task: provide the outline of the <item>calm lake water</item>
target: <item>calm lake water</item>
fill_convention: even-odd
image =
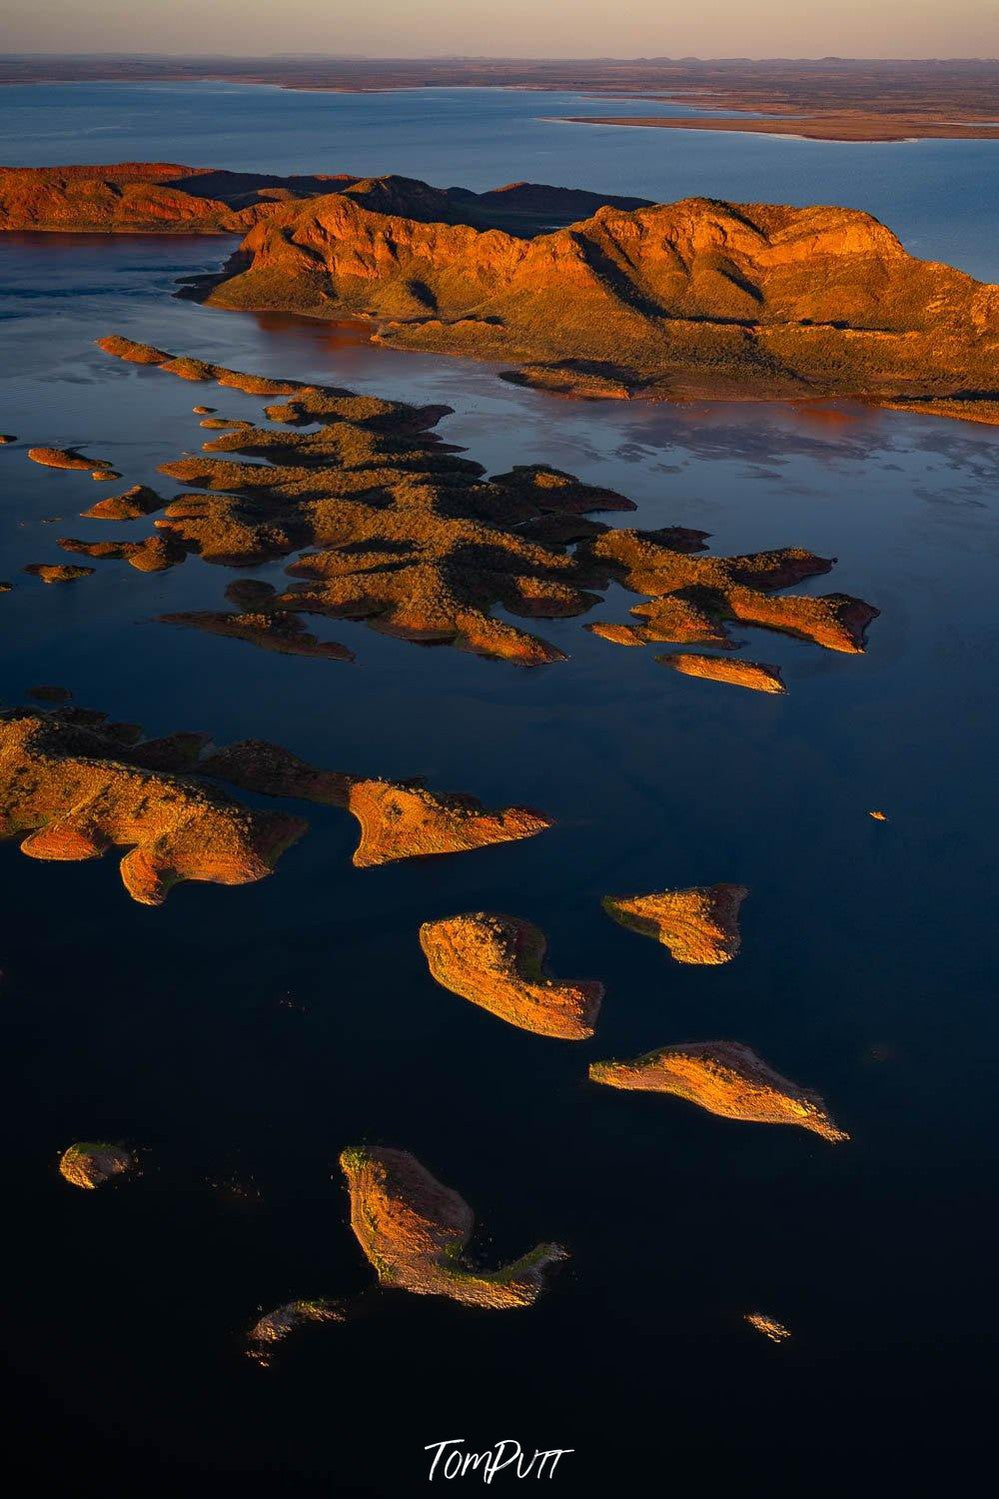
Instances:
[[[129,901],[114,860],[46,865],[1,846],[9,1275],[4,1334],[18,1438],[75,1493],[82,1472],[119,1491],[416,1494],[426,1482],[426,1444],[450,1437],[575,1448],[555,1480],[570,1494],[682,1491],[691,1463],[772,1492],[804,1457],[895,1455],[904,1443],[973,1446],[995,1356],[992,1263],[984,1258],[985,1186],[997,1166],[993,764],[999,430],[857,409],[570,403],[502,384],[490,367],[381,350],[317,324],[218,312],[170,298],[176,277],[217,266],[225,241],[18,235],[0,242],[0,426],[20,440],[0,453],[0,577],[12,580],[0,653],[4,702],[45,681],[156,734],[182,728],[273,739],[316,763],[543,807],[558,825],[537,839],[432,863],[353,870],[354,821],[330,809],[302,807],[313,831],[257,886],[180,886],[159,911]],[[92,343],[110,330],[234,366],[454,406],[439,430],[492,470],[545,460],[639,500],[637,524],[701,526],[723,552],[799,543],[840,562],[814,590],[856,593],[882,609],[861,658],[750,630],[746,654],[784,667],[786,699],[684,679],[565,620],[540,627],[571,659],[532,673],[447,650],[424,651],[344,622],[320,630],[357,651],[354,666],[281,657],[153,622],[162,611],[219,606],[230,572],[197,561],[155,577],[109,562],[75,587],[47,589],[19,569],[61,557],[55,538],[110,532],[78,517],[98,493],[89,476],[43,470],[24,459],[30,444],[78,445],[172,494],[156,466],[203,441],[192,403],[256,417],[260,401],[109,361]],[[518,176],[668,197],[687,192],[854,203],[880,213],[916,249],[995,276],[995,148],[983,143],[856,147],[552,125],[539,118],[585,107],[575,97],[480,91],[353,97],[243,88],[89,86],[0,90],[0,154],[19,162],[153,157],[274,170],[393,170],[479,188]],[[347,1226],[338,1151],[363,1140],[407,1147],[475,1208],[488,1264],[554,1238],[573,1255],[533,1310],[493,1315],[399,1293],[379,1293]],[[601,977],[608,991],[595,1040],[570,1046],[521,1033],[432,984],[415,938],[421,921],[473,909],[512,911],[546,930],[556,974]],[[674,1099],[591,1087],[585,1065],[676,1040],[744,1040],[786,1075],[823,1093],[850,1143],[721,1120]],[[601,916],[600,895],[724,880],[746,883],[742,953],[722,968],[688,968]],[[293,1342],[265,1373],[242,1357],[242,1336],[260,1311],[297,1296],[361,1294],[350,1321]],[[59,1151],[76,1138],[126,1139],[143,1154],[143,1176],[118,1190],[75,1194],[55,1175]],[[746,1311],[768,1311],[795,1333],[778,1349],[744,1328]],[[592,617],[624,620],[633,597],[617,592]]]

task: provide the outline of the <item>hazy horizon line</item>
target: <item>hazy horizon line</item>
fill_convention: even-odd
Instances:
[[[104,49],[89,51],[42,48],[5,54],[6,61],[41,57],[71,59],[121,58],[143,60],[174,59],[197,59],[226,61],[307,60],[318,62],[496,62],[519,63],[533,62],[568,63],[742,63],[746,62],[835,63],[882,63],[900,65],[911,63],[999,62],[999,56],[973,55],[895,57],[891,56],[826,54],[815,56],[770,54],[755,56],[747,54],[711,55],[639,55],[625,56],[600,53],[577,55],[482,53],[320,53],[310,51],[260,52],[245,53],[212,51],[111,51]]]

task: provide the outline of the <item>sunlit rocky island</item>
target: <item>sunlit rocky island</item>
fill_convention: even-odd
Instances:
[[[999,347],[999,288],[908,253],[887,225],[856,209],[690,199],[664,204],[521,182],[481,194],[400,177],[278,177],[157,163],[121,163],[102,167],[8,168],[0,174],[0,231],[242,234],[243,239],[217,275],[188,290],[215,306],[243,310],[277,310],[328,320],[371,318],[378,339],[394,347],[513,363],[512,377],[548,390],[590,396],[701,400],[858,400],[982,422],[999,422],[994,376]]]

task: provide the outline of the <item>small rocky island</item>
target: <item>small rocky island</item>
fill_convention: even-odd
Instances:
[[[278,1347],[296,1332],[310,1325],[319,1325],[344,1321],[344,1312],[339,1303],[325,1298],[293,1300],[273,1309],[259,1318],[247,1335],[247,1355],[264,1368],[269,1364]]]
[[[524,1030],[559,1039],[580,1040],[591,1037],[605,989],[599,981],[562,981],[551,978],[545,970],[547,939],[536,926],[519,918],[494,913],[478,912],[425,923],[420,930],[420,942],[432,976],[443,987]]]
[[[739,911],[749,891],[742,885],[721,883],[710,886],[632,896],[606,896],[602,902],[604,911],[619,924],[664,945],[678,962],[690,964],[722,964],[735,957],[740,948]]]
[[[339,1158],[350,1192],[351,1227],[366,1257],[375,1268],[381,1284],[424,1295],[442,1295],[469,1306],[495,1310],[530,1306],[544,1290],[546,1269],[569,1256],[558,1244],[541,1244],[515,1262],[494,1271],[480,1271],[470,1264],[465,1253],[475,1225],[472,1210],[457,1193],[442,1185],[408,1152],[389,1148],[350,1147]]]
[[[136,1163],[132,1154],[122,1146],[106,1142],[88,1142],[76,1142],[64,1152],[60,1160],[59,1170],[64,1179],[74,1186],[87,1190],[92,1190],[115,1178],[122,1176],[135,1170]]]
[[[592,1063],[588,1073],[592,1080],[614,1088],[671,1093],[722,1117],[759,1123],[797,1125],[835,1143],[850,1138],[832,1122],[822,1098],[782,1077],[748,1047],[733,1041],[690,1043],[658,1049],[631,1061],[613,1061]]]

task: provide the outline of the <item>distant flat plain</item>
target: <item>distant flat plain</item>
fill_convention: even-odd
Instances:
[[[490,86],[560,91],[573,90],[732,112],[732,118],[671,119],[616,114],[598,119],[573,117],[574,122],[776,134],[826,140],[885,141],[919,138],[999,138],[999,60],[725,59],[596,59],[555,61],[530,59],[398,59],[157,57],[95,54],[83,56],[15,55],[0,60],[0,83],[124,81],[130,82],[215,80],[271,84],[287,88],[361,92],[451,86]]]

